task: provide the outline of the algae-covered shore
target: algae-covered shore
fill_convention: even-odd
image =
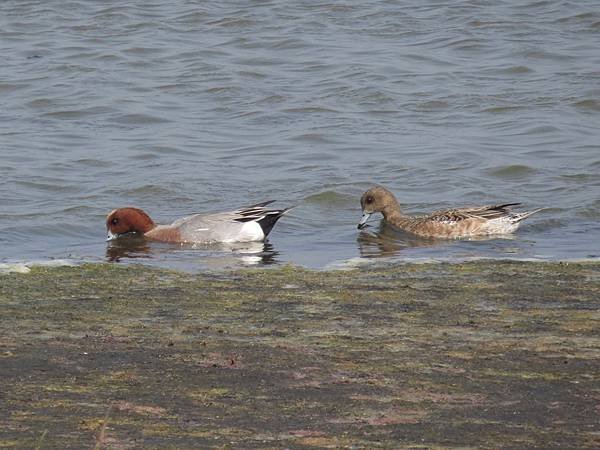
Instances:
[[[567,448],[600,448],[600,263],[473,262],[460,264],[418,264],[334,272],[309,271],[291,267],[206,275],[110,264],[92,264],[75,267],[33,268],[29,274],[0,274],[0,448]]]

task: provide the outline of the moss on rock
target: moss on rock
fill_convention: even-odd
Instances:
[[[90,264],[74,267],[32,267],[29,273],[0,274],[0,375],[1,379],[0,444],[3,448],[187,448],[297,448],[301,447],[406,448],[600,448],[600,331],[600,263],[551,263],[482,261],[460,264],[407,264],[383,268],[325,272],[288,267],[215,274],[193,274],[135,266]]]

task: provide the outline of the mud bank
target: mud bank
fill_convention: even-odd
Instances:
[[[215,275],[189,274],[139,267],[102,264],[75,267],[33,268],[29,274],[0,274],[0,448],[374,448],[600,448],[600,263],[477,262],[461,264],[426,264],[351,271],[315,272],[290,267],[272,270],[251,270]]]

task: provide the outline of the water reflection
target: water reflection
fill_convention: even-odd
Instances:
[[[170,244],[148,241],[142,237],[128,236],[107,242],[106,253],[106,260],[113,262],[126,262],[130,260],[144,258],[146,259],[177,262],[184,266],[195,266],[199,264],[209,266],[218,265],[222,266],[239,265],[245,266],[252,265],[268,265],[277,263],[279,252],[275,251],[273,245],[269,242],[220,243],[210,244]]]
[[[388,257],[399,256],[401,252],[411,249],[420,248],[446,247],[453,244],[456,256],[488,256],[502,254],[521,254],[524,246],[529,244],[513,234],[481,236],[475,236],[458,239],[445,239],[420,237],[396,228],[381,220],[379,226],[370,226],[362,230],[357,239],[361,256],[367,258]],[[475,241],[487,241],[489,246],[483,247],[470,245]],[[445,253],[440,250],[440,255]]]
[[[394,227],[381,220],[379,226],[370,226],[361,230],[357,238],[360,253],[362,257],[369,258],[398,256],[403,249],[419,247],[431,247],[437,245],[442,245],[446,241],[438,239],[421,237],[405,232]]]
[[[113,262],[119,262],[123,259],[128,259],[147,258],[151,257],[152,249],[148,241],[142,237],[132,236],[122,238],[113,240],[107,243],[106,252],[106,260]]]

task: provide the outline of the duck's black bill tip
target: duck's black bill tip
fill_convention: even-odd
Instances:
[[[361,229],[365,227],[371,215],[371,213],[363,213],[363,214],[357,226],[358,229]]]

